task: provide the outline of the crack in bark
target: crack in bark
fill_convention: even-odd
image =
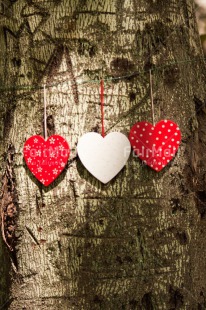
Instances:
[[[18,211],[17,195],[16,190],[16,183],[14,171],[13,166],[14,148],[12,144],[10,144],[8,150],[8,155],[7,159],[6,170],[3,176],[2,181],[1,207],[1,230],[3,239],[10,251],[13,252],[15,251],[16,238],[15,233],[16,227],[16,223]]]
[[[39,242],[32,231],[29,227],[25,226],[26,229],[31,238],[35,243],[36,244],[40,247],[40,243]]]

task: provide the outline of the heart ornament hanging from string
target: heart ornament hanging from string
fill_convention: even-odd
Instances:
[[[70,150],[69,146],[67,142],[64,138],[59,135],[52,135],[47,139],[46,111],[46,89],[44,85],[44,124],[45,140],[42,136],[36,135],[32,136],[25,142],[23,150],[24,156],[25,161],[29,169],[34,176],[45,186],[49,185],[58,177],[65,167],[69,158]]]
[[[153,124],[146,121],[139,122],[134,125],[133,126],[130,131],[129,138],[130,142],[135,153],[145,164],[149,166],[153,169],[158,172],[160,171],[170,162],[177,152],[180,144],[181,138],[181,133],[179,128],[177,124],[170,120],[160,120],[155,126],[154,119],[154,108],[153,97],[152,76],[151,69],[150,72],[150,93],[151,97],[152,117]]]
[[[62,137],[58,135],[52,135],[46,140],[41,136],[36,135],[31,137],[25,142],[24,147],[24,158],[27,165],[29,169],[36,178],[45,186],[50,185],[60,174],[65,167],[67,163],[69,157],[70,149],[68,144],[66,140]]]
[[[78,143],[77,148],[78,155],[82,163],[85,167],[94,177],[100,181],[105,184],[114,178],[122,169],[126,164],[129,157],[131,151],[131,147],[130,143],[128,139],[124,134],[117,132],[113,132],[105,136],[104,129],[104,85],[102,80],[100,85],[101,97],[101,104],[102,126],[102,135],[94,132],[87,133],[80,138]]]
[[[129,157],[131,151],[131,147],[130,143],[128,139],[124,134],[117,132],[113,132],[103,137],[99,133],[91,132],[87,133],[81,137],[78,143],[77,148],[78,155],[82,163],[89,172],[96,178],[100,181],[105,184],[115,177],[125,165]]]
[[[138,122],[132,127],[129,135],[129,139],[136,155],[147,165],[156,171],[161,171],[172,159],[175,155],[179,147],[181,139],[181,133],[179,128],[177,124],[172,121],[168,120],[162,120],[154,126],[148,122]]]

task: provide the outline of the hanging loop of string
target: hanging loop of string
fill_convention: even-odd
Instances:
[[[46,111],[47,107],[46,94],[47,94],[46,91],[46,86],[44,83],[43,87],[44,93],[44,137],[46,141],[48,136],[47,135],[47,115]]]
[[[101,79],[100,84],[100,92],[101,108],[101,116],[102,132],[102,136],[104,139],[105,135],[104,120],[104,81],[105,80]]]
[[[151,106],[152,121],[153,127],[155,124],[155,120],[154,109],[154,105],[153,90],[153,80],[152,75],[152,71],[150,68],[149,72],[150,78],[150,90]]]

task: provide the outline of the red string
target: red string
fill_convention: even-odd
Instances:
[[[100,90],[101,106],[101,115],[102,131],[102,137],[105,137],[104,121],[104,82],[105,81],[101,80],[100,85]]]

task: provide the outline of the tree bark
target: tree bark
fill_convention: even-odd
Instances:
[[[193,0],[171,0],[167,4],[162,0],[149,1],[119,0],[99,0],[11,1],[1,2],[1,64],[0,75],[2,88],[1,93],[1,162],[2,190],[1,199],[2,231],[5,247],[0,247],[1,271],[1,303],[9,309],[154,309],[162,310],[175,309],[206,309],[206,243],[204,235],[206,219],[205,164],[204,157],[206,137],[205,114],[206,83],[205,66],[195,19]],[[155,108],[155,120],[170,119],[179,124],[183,137],[178,154],[164,170],[157,174],[132,155],[125,168],[108,185],[102,185],[86,171],[77,158],[76,145],[80,136],[89,131],[101,131],[99,92],[99,81],[102,76],[106,79],[105,96],[105,124],[107,132],[119,131],[127,135],[134,122],[145,120],[151,121],[151,110],[149,82],[149,69],[153,69]],[[67,168],[53,184],[46,189],[31,174],[24,163],[22,151],[24,143],[30,136],[37,134],[43,135],[43,99],[42,86],[45,82],[48,86],[48,135],[55,133],[65,137],[71,146],[71,155]],[[9,255],[11,264],[5,261]],[[7,271],[10,265],[10,278]],[[7,283],[9,277],[12,284]],[[9,254],[5,253],[6,246]]]

